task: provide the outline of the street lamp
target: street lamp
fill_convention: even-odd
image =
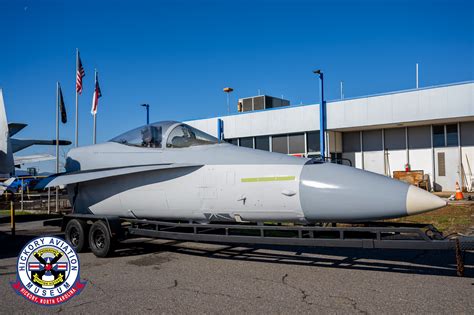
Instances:
[[[320,116],[320,154],[322,157],[324,162],[325,158],[325,151],[326,147],[325,143],[326,137],[325,139],[326,127],[326,104],[324,98],[324,79],[323,72],[319,69],[313,71],[313,73],[318,75],[321,81],[321,95]]]
[[[149,109],[150,105],[148,104],[142,104],[140,105],[146,108],[146,122],[148,126],[149,123]]]
[[[222,90],[227,94],[227,103],[228,111],[228,115],[230,115],[230,104],[229,95],[233,90],[234,89],[230,87],[226,87]]]

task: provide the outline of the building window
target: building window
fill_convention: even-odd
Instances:
[[[312,132],[308,132],[307,135],[307,151],[310,152],[319,152],[320,150],[320,135],[319,131],[314,131]]]
[[[292,154],[297,154],[299,153],[304,154],[305,152],[304,134],[292,134],[290,135],[289,136],[289,153]]]
[[[288,139],[287,135],[280,135],[276,136],[272,136],[272,152],[276,152],[281,153],[288,154]]]
[[[226,139],[225,141],[229,143],[234,145],[238,145],[238,139],[236,138],[232,139]]]
[[[380,130],[372,130],[368,131],[363,131],[363,150],[366,151],[377,151],[382,150],[382,131]]]
[[[390,150],[402,150],[406,149],[406,147],[405,128],[395,128],[391,129],[385,129],[384,132],[385,139],[384,143],[385,145],[385,149]]]
[[[458,146],[458,131],[457,124],[450,124],[448,125],[439,125],[433,126],[433,146],[436,147],[454,146]]]
[[[352,152],[359,152],[361,151],[360,140],[360,132],[356,131],[358,132],[345,132],[342,134],[343,140],[343,152],[347,153]]]
[[[437,126],[433,126],[433,146],[436,147],[444,147],[445,145],[445,144],[444,125],[435,125]]]
[[[408,130],[408,143],[409,149],[420,149],[431,148],[430,126],[419,126],[415,127],[409,127]]]
[[[447,146],[458,146],[458,135],[457,124],[449,124],[451,125],[446,125],[446,134]]]
[[[257,136],[259,137],[255,137],[255,149],[263,150],[265,151],[269,151],[269,137],[267,136]]]
[[[465,122],[461,123],[461,145],[464,146],[474,146],[474,122]]]
[[[242,147],[253,148],[253,137],[249,137],[245,138],[240,138],[240,146]]]
[[[330,153],[331,163],[342,164],[343,164],[342,155],[342,153]]]

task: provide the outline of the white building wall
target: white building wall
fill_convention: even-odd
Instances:
[[[393,177],[393,171],[398,171],[403,170],[405,169],[406,159],[406,150],[388,150],[386,151],[387,159],[387,168],[390,177]]]
[[[385,128],[396,128],[408,126],[408,130],[414,130],[416,126],[427,126],[431,124],[461,122],[461,124],[474,124],[474,82],[399,92],[332,102],[327,103],[328,121],[328,129],[341,134],[351,130],[356,131]],[[224,122],[224,137],[228,139],[270,135],[300,133],[319,130],[319,105],[308,105],[306,106],[293,106],[277,109],[243,113],[235,115],[220,117]],[[388,149],[386,160],[383,149],[373,149],[362,152],[362,149],[353,149],[349,152],[343,152],[342,157],[352,161],[353,166],[382,174],[387,171],[392,175],[395,170],[403,170],[407,160],[407,149]],[[422,170],[429,175],[431,182],[436,179],[436,166],[432,160],[436,160],[430,143],[426,144],[426,129],[421,141],[417,135],[419,131],[413,131],[409,139],[408,159],[412,170]],[[463,144],[462,153],[463,168],[467,182],[471,181],[474,168],[474,139],[467,144]],[[212,135],[217,136],[217,117],[207,119],[188,121],[187,123]],[[458,167],[453,176],[460,178],[459,169],[460,150],[456,147],[457,151],[457,161],[450,152],[447,162]],[[455,189],[450,177],[443,186],[445,190]],[[330,137],[331,146],[339,148],[339,141]],[[472,127],[468,127],[466,133],[474,133]],[[413,144],[420,140],[424,145]],[[399,136],[395,142],[404,141]]]
[[[379,125],[391,125],[401,123],[412,123],[425,121],[464,117],[474,117],[474,83],[461,84],[415,90],[332,102],[327,103],[328,129],[361,128]],[[248,112],[235,115],[220,117],[223,119],[226,138],[233,138],[276,134],[295,133],[315,130],[319,130],[319,105],[296,106],[252,112]],[[211,134],[216,135],[217,122],[215,118],[187,121],[187,123]]]
[[[380,174],[384,174],[384,168],[383,151],[372,151],[368,152],[364,152],[364,168],[365,170]]]
[[[474,121],[470,122],[465,122],[460,124],[460,128],[461,132],[460,136],[461,140],[461,152],[462,164],[463,182],[462,186],[465,187],[471,191],[474,191]]]
[[[430,148],[425,149],[409,149],[409,163],[412,170],[423,170],[424,174],[428,174],[431,183],[433,180],[433,175],[432,168],[433,170],[432,157],[432,152]],[[403,170],[404,168],[398,169]]]
[[[364,169],[363,160],[363,156],[362,152],[355,152],[354,155],[354,167],[362,169]]]
[[[186,123],[194,127],[211,135],[215,137],[217,137],[217,122],[218,118],[209,118],[211,119],[206,119],[190,121]]]
[[[462,147],[462,161],[464,178],[464,182],[462,186],[466,187],[470,191],[474,191],[474,146],[465,146],[467,147]]]
[[[462,84],[415,90],[388,94],[377,96],[371,96],[328,103],[327,107],[328,119],[328,128],[333,129],[361,127],[368,127],[376,125],[403,123],[420,121],[452,118],[468,116],[474,116],[474,83]]]
[[[220,117],[224,122],[224,132],[225,138],[233,138],[293,133],[297,133],[316,130],[319,130],[319,105],[309,105],[307,106],[299,106],[252,112],[248,112],[235,115]],[[188,121],[186,123],[214,136],[217,134],[217,117],[207,119]]]

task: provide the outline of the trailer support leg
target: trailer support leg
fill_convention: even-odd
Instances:
[[[459,239],[456,239],[455,242],[456,259],[457,271],[457,275],[461,277],[465,276],[464,275],[464,254],[461,248],[461,245]]]
[[[10,207],[11,225],[11,233],[12,237],[15,237],[15,232],[16,228],[15,223],[15,213],[14,202],[12,201],[10,201]]]

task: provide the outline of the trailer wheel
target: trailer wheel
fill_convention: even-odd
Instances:
[[[73,247],[76,252],[82,252],[87,248],[88,242],[87,235],[88,237],[88,227],[87,223],[82,220],[72,219],[67,224],[65,230],[65,238],[68,243]]]
[[[103,221],[99,220],[94,223],[90,229],[89,234],[89,243],[91,250],[95,256],[100,257],[106,257],[113,252],[113,240],[108,229],[107,225]]]

